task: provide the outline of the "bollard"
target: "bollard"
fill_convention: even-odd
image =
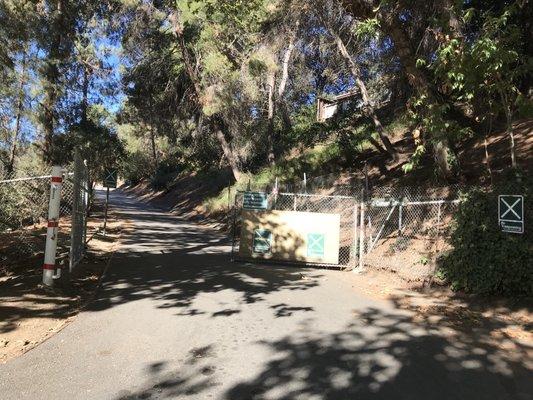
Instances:
[[[60,206],[62,183],[62,169],[59,165],[52,168],[52,173],[49,204],[47,232],[45,254],[43,268],[43,284],[51,287],[54,283],[54,279],[58,279],[61,275],[61,271],[56,266],[56,257],[59,222]]]

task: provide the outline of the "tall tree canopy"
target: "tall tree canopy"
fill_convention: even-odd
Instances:
[[[70,162],[74,149],[85,149],[88,158],[100,153],[107,163],[123,161],[124,173],[131,179],[151,178],[170,171],[230,168],[235,179],[266,165],[275,165],[299,149],[334,140],[344,154],[350,155],[367,144],[384,157],[383,172],[397,159],[398,146],[387,127],[395,118],[406,117],[412,143],[409,161],[402,166],[406,174],[424,163],[432,162],[436,171],[443,179],[455,179],[461,172],[456,150],[472,135],[489,135],[498,124],[507,127],[509,138],[509,165],[518,167],[511,124],[518,117],[531,115],[532,5],[529,0],[443,0],[104,0],[0,0],[0,159],[8,172],[38,154],[43,163]],[[316,100],[346,93],[349,97],[334,118],[323,124],[316,121]]]

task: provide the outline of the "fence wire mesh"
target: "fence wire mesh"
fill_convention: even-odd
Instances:
[[[377,187],[365,190],[361,181],[354,181],[339,185],[338,180],[334,186],[327,176],[303,181],[295,184],[279,183],[270,185],[261,191],[267,200],[266,208],[254,212],[285,211],[315,214],[331,214],[339,216],[338,262],[332,264],[310,262],[306,260],[275,260],[317,265],[332,265],[345,269],[352,269],[364,266],[370,269],[382,269],[394,272],[409,280],[423,280],[434,273],[437,257],[449,248],[448,242],[452,218],[457,209],[460,186],[438,187]],[[232,213],[233,239],[232,253],[235,259],[246,259],[242,253],[244,206],[244,196],[252,191],[238,191],[235,196]],[[283,189],[298,189],[292,192]]]
[[[363,262],[364,266],[392,271],[409,280],[420,280],[433,275],[438,255],[447,249],[452,217],[458,206],[458,187],[422,189],[424,188],[397,188],[381,187],[373,189],[364,207],[364,225],[362,230],[364,238],[364,251]]]
[[[25,257],[35,255],[42,252],[46,241],[47,219],[50,191],[50,175],[27,177],[19,177],[16,172],[12,173],[0,171],[0,234],[0,261],[4,263]],[[58,245],[57,256],[59,264],[64,264],[70,255],[76,263],[81,256],[78,231],[85,232],[87,210],[89,205],[86,193],[87,187],[87,173],[85,168],[80,174],[64,173],[61,193],[60,214],[60,232],[58,236]],[[71,242],[77,247],[71,255]],[[71,236],[72,231],[76,232],[75,241]]]
[[[77,153],[74,162],[74,172],[72,176],[72,196],[71,225],[69,267],[71,271],[76,267],[84,256],[87,230],[88,206],[89,199],[88,176],[88,172],[85,163]]]
[[[303,218],[308,220],[303,223],[312,225],[313,214],[317,215],[338,215],[339,224],[338,241],[335,245],[338,256],[335,262],[314,261],[303,257],[284,257],[279,258],[275,256],[269,259],[275,261],[293,262],[302,264],[326,266],[336,266],[346,269],[355,268],[357,260],[357,239],[356,224],[359,201],[358,197],[299,193],[270,193],[266,194],[268,206],[260,212],[267,213],[273,211],[281,211],[297,213],[304,213]],[[236,193],[233,221],[233,240],[232,253],[236,259],[244,259],[249,258],[242,254],[241,246],[242,242],[243,210],[245,192]],[[309,246],[308,239],[305,234],[295,232],[292,237],[285,237],[282,239],[297,243],[304,247]],[[260,223],[253,229],[261,229],[265,223]],[[315,231],[320,232],[324,227],[317,227]],[[273,231],[275,242],[277,232]],[[292,226],[293,230],[298,227]]]
[[[0,235],[2,239],[0,249],[4,258],[17,253],[27,254],[34,253],[39,250],[44,242],[45,224],[50,186],[50,177],[46,176],[23,178],[15,178],[11,175],[7,175],[0,182]]]

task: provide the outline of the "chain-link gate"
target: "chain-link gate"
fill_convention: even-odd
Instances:
[[[446,249],[451,219],[458,203],[456,199],[456,191],[452,188],[447,188],[443,190],[434,189],[425,191],[419,188],[384,188],[375,188],[363,206],[364,222],[362,233],[364,240],[364,255],[361,263],[367,266],[396,272],[406,279],[411,280],[418,280],[423,279],[434,274],[437,256]]]
[[[301,227],[295,226],[289,227],[293,234],[281,233],[283,229],[288,230],[279,223],[271,229],[272,240],[279,242],[284,240],[293,244],[287,246],[298,247],[303,247],[308,256],[292,257],[288,254],[281,257],[272,256],[269,261],[300,264],[305,265],[334,266],[352,270],[357,264],[358,244],[357,233],[357,224],[360,200],[357,196],[338,196],[298,193],[272,193],[263,193],[265,202],[264,207],[253,211],[254,214],[265,215],[268,221],[270,212],[292,213],[291,218],[296,221],[295,217],[300,217],[301,224],[310,226],[305,233],[297,232]],[[258,259],[257,254],[243,254],[243,224],[246,214],[245,196],[251,192],[240,191],[236,193],[233,217],[233,224],[232,257],[239,260]],[[320,252],[325,250],[320,246],[328,246],[324,237],[327,233],[323,233],[326,228],[335,236],[334,241],[330,246],[335,256],[328,258],[335,262],[320,261]],[[252,228],[257,232],[262,230],[267,223],[263,221]],[[326,227],[320,225],[320,218],[328,221],[332,225],[339,225]],[[287,253],[291,253],[294,249],[287,249]],[[314,224],[313,219],[318,220]]]
[[[452,217],[458,206],[458,187],[433,188],[377,187],[370,190],[363,190],[357,185],[344,188],[344,192],[353,194],[349,196],[301,193],[278,193],[277,186],[267,192],[238,191],[236,195],[233,211],[233,228],[232,257],[238,260],[263,260],[323,266],[334,266],[349,270],[365,266],[372,269],[382,269],[395,272],[410,280],[424,279],[434,274],[437,256],[447,249]],[[266,219],[272,218],[272,211],[300,213],[310,220],[317,218],[314,230],[318,232],[325,229],[320,224],[319,215],[337,215],[339,220],[329,220],[329,224],[339,225],[336,253],[338,257],[334,263],[315,262],[304,257],[265,257],[263,253],[268,253],[270,242],[288,241],[294,248],[306,244],[308,254],[316,250],[308,247],[314,244],[320,249],[324,238],[308,233],[300,234],[298,240],[303,243],[294,243],[295,238],[281,233],[284,224],[272,224],[251,215],[264,215]],[[260,201],[256,204],[246,205],[246,196],[256,196]],[[252,224],[252,229],[243,229],[243,223]],[[252,247],[252,251],[243,252],[243,248]],[[300,220],[300,224],[305,224],[305,220]]]
[[[86,245],[87,223],[89,199],[88,174],[87,167],[79,154],[76,154],[74,162],[74,172],[72,176],[72,209],[71,226],[70,245],[69,266],[70,272],[74,269],[84,256]]]
[[[10,174],[4,173],[0,183],[0,263],[18,258],[31,256],[41,252],[44,248],[46,237],[46,227],[50,189],[51,175],[28,177],[17,177],[14,173]],[[72,269],[80,260],[84,253],[87,218],[87,211],[89,207],[87,168],[77,155],[74,165],[74,172],[63,174],[63,181],[60,206],[60,215],[62,228],[58,236],[57,256],[59,264],[64,264],[67,258]]]

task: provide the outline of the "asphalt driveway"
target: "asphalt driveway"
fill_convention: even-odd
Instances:
[[[112,204],[122,217],[130,219],[134,226],[125,236],[119,251],[115,256],[96,300],[64,330],[30,352],[0,367],[0,399],[227,399],[433,399],[533,399],[533,376],[531,366],[531,349],[517,345],[512,349],[493,345],[489,340],[491,329],[441,323],[401,308],[396,301],[371,299],[351,284],[343,272],[275,266],[230,263],[228,237],[209,228],[149,207],[115,190],[112,195]]]

